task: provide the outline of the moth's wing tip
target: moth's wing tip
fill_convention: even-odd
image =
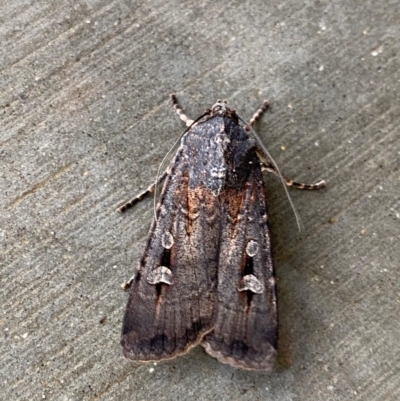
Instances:
[[[131,283],[129,282],[124,282],[126,283],[122,283],[120,286],[123,291],[128,291],[130,289],[131,285]]]
[[[126,359],[135,366],[140,366],[142,361],[138,358],[138,355],[137,355],[130,350],[130,349],[125,347],[122,342],[122,338],[121,340],[122,350],[122,354],[124,357]]]
[[[150,352],[145,353],[138,348],[135,343],[129,336],[128,334],[122,334],[120,343],[122,348],[122,353],[125,358],[134,363],[139,365],[143,363],[147,363],[154,362],[161,360],[166,359],[165,356],[161,355],[156,356],[154,353]],[[169,356],[169,358],[173,358],[175,356]]]
[[[211,356],[217,359],[220,363],[228,364],[234,367],[243,369],[247,370],[258,371],[267,371],[271,370],[274,366],[277,358],[277,350],[271,345],[268,353],[263,356],[256,359],[250,356],[238,358],[230,354],[228,350],[218,349],[220,350],[214,349],[208,341],[204,340],[201,344],[207,353]]]
[[[176,347],[175,349],[163,349],[159,348],[157,351],[151,350],[147,347],[141,347],[136,337],[133,337],[131,332],[126,332],[121,335],[120,343],[122,347],[122,353],[125,358],[133,362],[146,363],[164,361],[175,359],[176,357],[186,355],[193,348],[201,344],[205,335],[207,335],[212,329],[211,327],[204,332],[199,332],[196,339],[186,343],[180,347]]]

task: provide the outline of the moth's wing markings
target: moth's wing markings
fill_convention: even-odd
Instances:
[[[243,192],[233,190],[224,192],[221,197],[227,209],[226,218],[222,232],[218,273],[217,306],[217,314],[214,330],[205,337],[202,344],[208,353],[222,362],[246,369],[269,369],[273,364],[276,356],[277,338],[277,313],[275,284],[268,226],[265,194],[261,170],[259,166],[254,166],[249,176]],[[236,223],[232,224],[232,215],[237,212]]]
[[[214,322],[215,288],[217,276],[218,251],[217,247],[219,231],[218,225],[210,217],[216,201],[211,193],[198,188],[193,190],[188,188],[188,164],[183,151],[182,155],[176,159],[165,182],[157,211],[157,221],[153,222],[144,254],[141,260],[139,270],[133,281],[124,318],[121,342],[124,356],[132,360],[145,361],[153,361],[173,358],[178,355],[183,354],[199,343],[204,335],[212,330]]]

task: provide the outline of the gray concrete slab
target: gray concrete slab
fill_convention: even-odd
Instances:
[[[397,1],[232,1],[67,1],[63,2],[22,0],[0,3],[1,66],[0,85],[1,319],[0,399],[7,400],[312,400],[400,400],[399,294],[400,214],[399,72],[400,12]],[[274,178],[267,178],[279,298],[280,337],[278,366],[269,374],[243,371],[218,363],[199,349],[170,362],[134,367],[122,357],[118,339],[127,296],[118,286],[135,272],[153,214],[150,198],[122,217],[114,210],[153,179],[161,159],[184,129],[168,103],[168,94],[175,91],[189,116],[198,116],[218,98],[226,98],[247,118],[268,97],[273,109],[256,128],[285,174],[304,182],[326,178],[329,188],[317,193],[291,192],[305,227],[300,234],[282,188]]]

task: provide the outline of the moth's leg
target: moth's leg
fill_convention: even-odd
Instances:
[[[157,185],[161,183],[166,177],[167,176],[167,172],[165,171],[162,175],[158,177],[157,181],[155,182],[151,185],[145,190],[140,193],[131,200],[122,206],[118,208],[118,212],[122,213],[134,206],[137,203],[143,199],[143,197],[144,197],[153,192],[156,186]]]
[[[249,122],[249,125],[252,126],[260,119],[263,114],[269,107],[270,106],[268,101],[266,100],[264,100],[262,105],[253,115]]]
[[[185,123],[187,127],[190,127],[194,122],[194,120],[189,119],[184,113],[182,109],[179,105],[176,96],[173,94],[171,94],[170,97],[171,100],[174,108],[180,119]]]
[[[314,190],[320,189],[326,186],[326,181],[322,180],[316,183],[311,184],[299,183],[292,180],[282,175],[282,177],[287,186],[297,188],[297,189]],[[262,171],[267,171],[272,173],[279,177],[279,174],[273,165],[269,163],[261,162]]]
[[[131,286],[134,280],[137,273],[136,271],[135,273],[127,282],[123,283],[120,285],[122,289],[122,290],[127,291]]]

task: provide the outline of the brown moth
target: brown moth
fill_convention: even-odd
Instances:
[[[251,127],[268,107],[267,101],[256,113],[247,125],[225,101],[219,101],[195,121],[188,119],[179,107],[175,95],[170,96],[178,114],[188,127],[181,139],[180,147],[165,173],[159,179],[165,181],[137,274],[125,286],[131,290],[124,317],[121,342],[124,356],[130,360],[146,362],[170,359],[186,353],[197,344],[203,345],[207,353],[224,363],[246,369],[266,370],[272,368],[277,352],[277,302],[266,201],[262,171],[267,170],[279,176],[287,185],[303,189],[319,189],[325,185],[324,180],[311,185],[297,183],[282,176],[272,158]],[[118,210],[122,213],[155,189],[155,184]]]

